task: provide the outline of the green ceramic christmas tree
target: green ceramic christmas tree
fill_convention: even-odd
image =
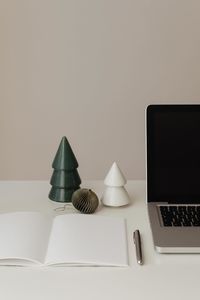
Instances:
[[[61,202],[71,202],[71,199],[73,192],[80,188],[81,180],[77,170],[78,166],[78,163],[70,145],[66,137],[63,137],[61,141],[55,157],[52,166],[54,170],[51,179],[50,183],[52,187],[49,194],[49,198],[54,201]]]

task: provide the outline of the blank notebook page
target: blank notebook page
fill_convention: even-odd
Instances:
[[[71,215],[63,215],[57,216],[54,220],[50,237],[48,249],[46,257],[46,263],[62,263],[83,264],[100,265],[123,266],[128,266],[127,243],[125,220],[120,218],[109,217],[89,215]]]
[[[43,263],[46,253],[51,226],[51,219],[44,215],[38,212],[14,212],[12,213],[6,213],[0,215],[0,259],[5,258],[3,259],[9,258],[28,259],[36,261]]]

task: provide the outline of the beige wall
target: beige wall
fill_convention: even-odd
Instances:
[[[168,102],[200,103],[200,1],[192,0],[59,0],[0,0],[0,7],[0,166],[0,179],[48,179],[52,172],[51,164],[62,135],[67,136],[80,164],[79,171],[82,178],[103,178],[114,160],[118,161],[127,178],[145,178],[144,139],[144,111],[147,104]]]

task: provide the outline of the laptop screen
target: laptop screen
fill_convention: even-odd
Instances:
[[[150,105],[147,109],[147,192],[148,202],[190,203],[200,203],[200,105]]]

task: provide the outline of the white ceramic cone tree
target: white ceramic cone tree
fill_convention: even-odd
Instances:
[[[125,183],[126,185],[126,180],[122,172],[116,162],[114,162],[107,175],[104,181],[104,183],[106,186],[106,188],[103,195],[101,199],[102,203],[107,206],[115,206],[115,207],[127,205],[130,201],[129,195],[124,187]]]

